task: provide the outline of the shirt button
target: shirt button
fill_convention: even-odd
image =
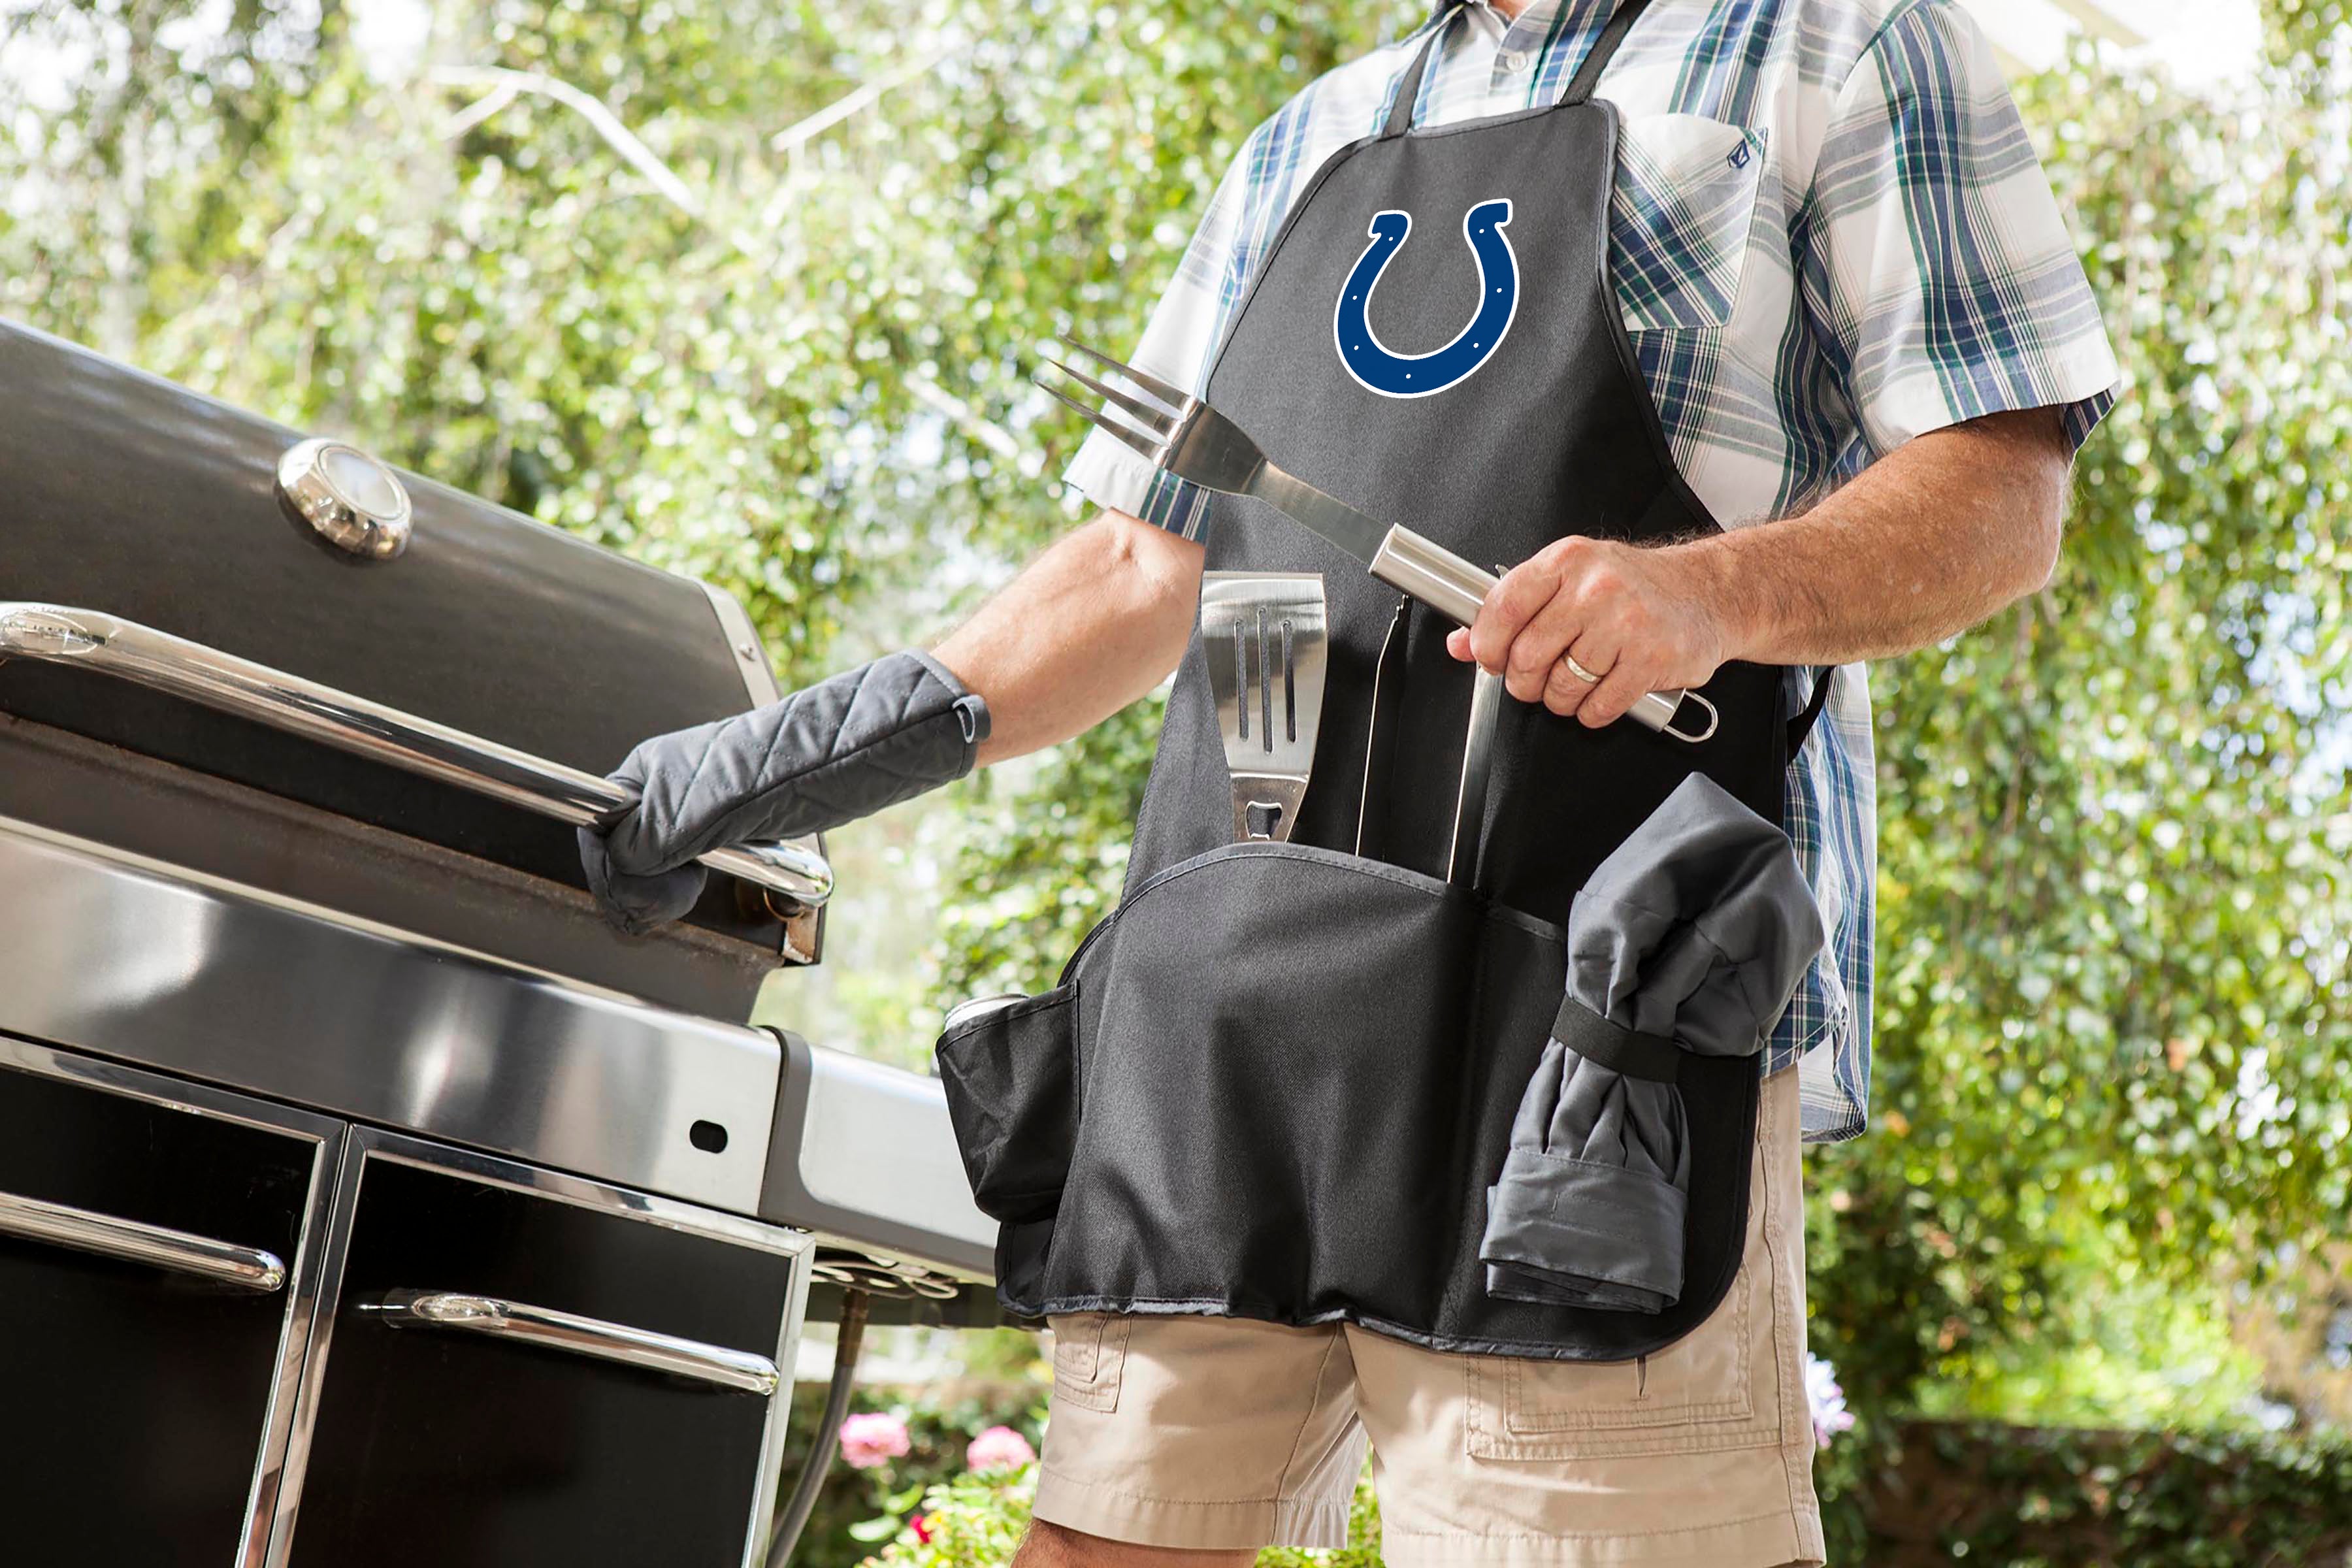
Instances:
[[[1532,53],[1523,50],[1506,51],[1502,57],[1502,63],[1506,70],[1514,73],[1525,72],[1532,62]]]

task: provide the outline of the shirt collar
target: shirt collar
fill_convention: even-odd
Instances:
[[[1621,0],[1531,0],[1516,18],[1508,21],[1486,0],[1466,0],[1464,9],[1485,13],[1486,25],[1496,29],[1496,35],[1520,47],[1530,47],[1549,41],[1557,30],[1565,10],[1579,26],[1592,24],[1614,12]],[[1428,23],[1434,23],[1454,5],[1456,0],[1439,0],[1433,8]],[[1585,13],[1598,13],[1588,18]]]
[[[1561,10],[1567,0],[1531,0],[1509,25],[1516,26],[1549,26],[1553,17]],[[1486,8],[1492,9],[1487,0],[1472,0],[1472,3]],[[1497,21],[1503,19],[1498,10],[1496,14]],[[1603,0],[1604,8],[1608,0]]]

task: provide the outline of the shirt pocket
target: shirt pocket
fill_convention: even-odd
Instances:
[[[1628,331],[1722,327],[1728,322],[1737,301],[1766,163],[1769,134],[1693,113],[1625,116],[1621,124],[1611,212],[1612,279]]]

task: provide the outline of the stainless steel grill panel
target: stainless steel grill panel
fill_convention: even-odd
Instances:
[[[781,1058],[775,1039],[762,1032],[671,1013],[247,889],[199,881],[176,869],[0,818],[0,1028],[745,1214],[758,1209]],[[723,1150],[698,1149],[690,1136],[698,1121],[727,1130]]]

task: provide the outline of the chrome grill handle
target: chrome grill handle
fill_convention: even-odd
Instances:
[[[241,1247],[170,1228],[20,1195],[0,1193],[0,1234],[199,1278],[260,1293],[273,1293],[284,1286],[288,1271],[282,1260],[269,1251]]]
[[[89,668],[576,826],[604,826],[635,805],[635,797],[606,779],[102,612],[33,602],[0,602],[0,661],[12,657]],[[831,898],[835,880],[829,862],[814,840],[718,848],[698,858],[702,863],[780,896],[804,910],[821,909]]]
[[[484,1295],[401,1289],[359,1308],[394,1327],[421,1327],[485,1335],[679,1377],[725,1390],[770,1396],[780,1384],[777,1364],[767,1357]]]

